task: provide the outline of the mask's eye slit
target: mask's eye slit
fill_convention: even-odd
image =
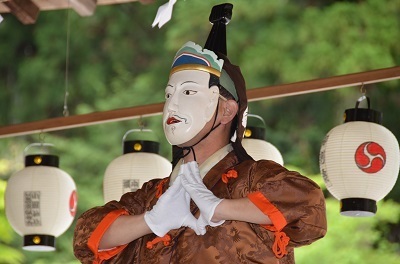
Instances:
[[[197,91],[189,90],[185,90],[184,89],[183,94],[188,95],[193,95],[197,93]]]

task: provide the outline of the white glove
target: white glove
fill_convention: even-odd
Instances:
[[[217,223],[211,221],[214,214],[215,210],[219,203],[223,200],[215,196],[204,184],[201,178],[197,162],[193,161],[182,165],[183,169],[183,176],[181,180],[183,186],[200,210],[200,216],[197,222],[197,227],[204,235],[206,231],[205,227],[208,225],[215,227],[223,224],[226,220],[222,220]]]
[[[151,210],[146,212],[144,216],[145,221],[149,227],[157,236],[162,237],[172,229],[176,229],[185,226],[189,227],[195,230],[197,234],[201,234],[196,228],[196,222],[197,220],[190,211],[190,197],[183,187],[181,181],[181,176],[178,176],[174,182],[160,198]]]

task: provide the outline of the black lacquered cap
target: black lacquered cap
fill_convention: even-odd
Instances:
[[[357,217],[370,216],[374,216],[377,211],[377,206],[376,201],[372,200],[373,199],[359,198],[348,198],[340,200],[341,204],[340,212],[342,215],[349,216]]]
[[[381,125],[382,123],[383,115],[381,112],[370,109],[360,108],[354,108],[350,109],[346,109],[344,115],[344,122],[361,121],[376,123]]]
[[[38,234],[32,234],[28,235],[25,235],[23,245],[24,249],[26,249],[30,250],[29,247],[32,247],[33,252],[34,251],[33,247],[37,246],[38,247],[46,247],[55,248],[55,237],[50,235]]]
[[[26,167],[31,166],[42,166],[59,167],[59,157],[55,155],[43,154],[33,154],[31,155],[26,155],[25,158],[25,165]]]
[[[212,51],[221,53],[227,56],[226,33],[226,26],[232,18],[232,13],[233,5],[229,3],[225,3],[223,4],[217,5],[212,8],[209,18],[209,20],[213,25],[206,42],[204,48]]]
[[[345,110],[344,117],[344,123],[355,121],[360,121],[376,123],[381,125],[382,123],[383,115],[381,112],[374,110],[370,108],[370,101],[369,97],[365,96],[363,96],[358,99],[356,103],[355,108],[347,109]],[[359,108],[359,105],[361,101],[365,100],[366,99],[368,104],[368,108]]]
[[[159,154],[159,148],[160,144],[159,142],[142,140],[128,140],[123,142],[123,154],[139,152],[143,152]]]
[[[265,128],[261,127],[259,127],[247,126],[245,130],[244,137],[244,138],[248,138],[257,139],[265,140]]]

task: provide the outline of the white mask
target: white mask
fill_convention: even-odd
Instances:
[[[181,145],[193,139],[204,127],[212,118],[217,106],[219,97],[219,90],[217,86],[213,86],[209,88],[209,84],[210,74],[206,72],[195,70],[182,70],[171,75],[165,91],[166,100],[163,111],[163,128],[167,139],[171,145]]]

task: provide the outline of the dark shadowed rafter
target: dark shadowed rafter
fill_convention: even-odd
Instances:
[[[0,0],[0,14],[9,13],[13,14],[21,23],[26,24],[34,24],[38,16],[41,11],[46,11],[64,9],[72,8],[76,12],[81,16],[90,16],[94,14],[97,6],[102,5],[122,4],[126,3],[135,2],[139,2],[143,4],[149,4],[154,2],[154,0]]]

